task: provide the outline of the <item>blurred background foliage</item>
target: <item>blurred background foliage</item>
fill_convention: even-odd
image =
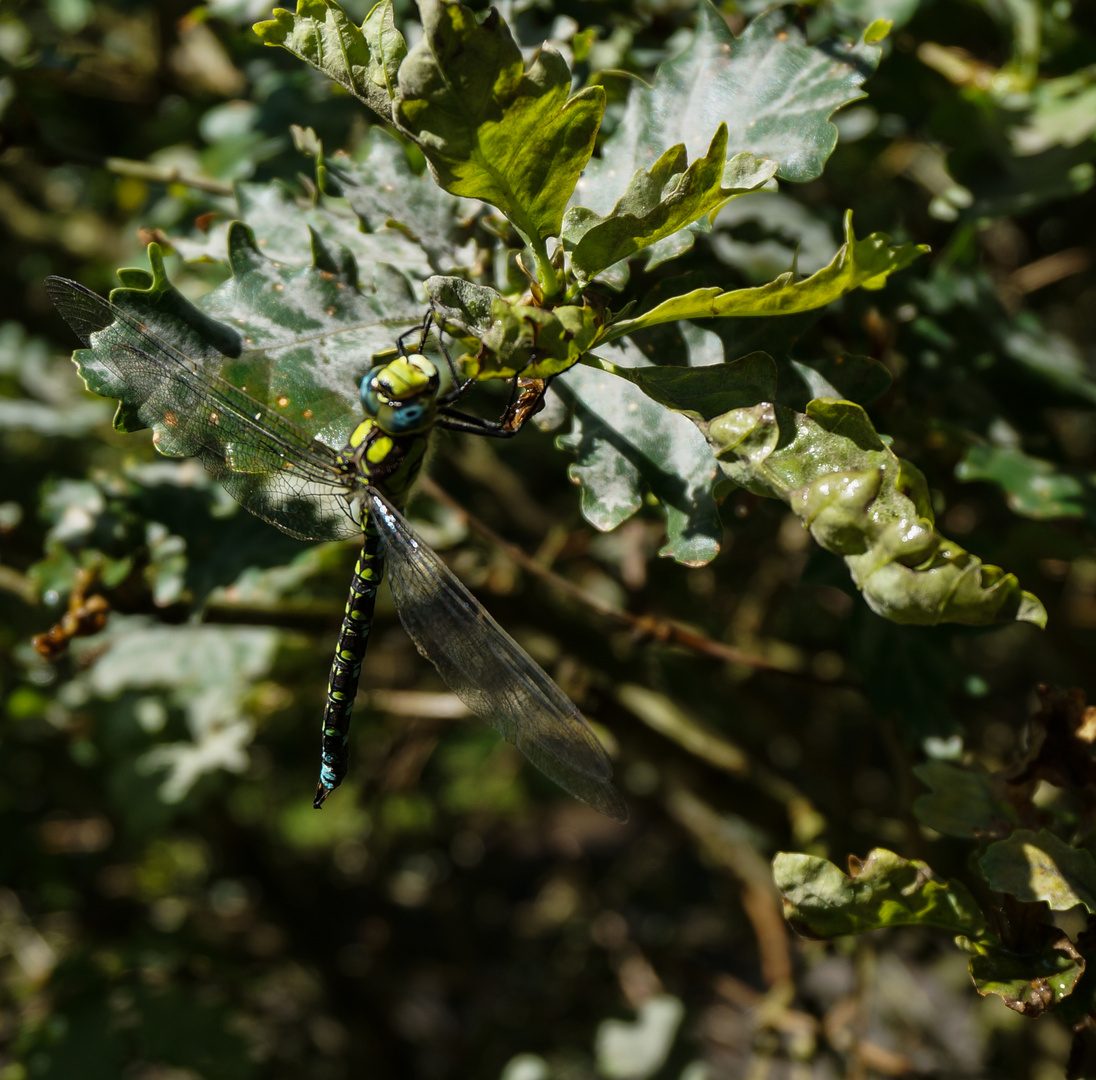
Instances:
[[[851,293],[811,329],[829,351],[876,356],[895,377],[871,418],[928,477],[943,532],[1019,577],[1048,606],[1048,628],[922,629],[889,625],[862,606],[839,559],[819,551],[784,507],[732,491],[723,499],[724,551],[695,571],[657,559],[663,528],[655,511],[603,536],[584,524],[553,434],[531,430],[504,446],[440,438],[429,472],[465,509],[575,587],[569,591],[521,568],[430,488],[410,508],[421,531],[599,724],[614,753],[633,821],[622,829],[568,800],[485,728],[462,721],[383,603],[366,667],[349,780],[319,815],[311,809],[323,688],[352,555],[348,547],[299,545],[239,510],[195,463],[157,459],[147,439],[113,434],[110,404],[85,393],[67,357],[75,342],[46,301],[41,279],[56,272],[106,293],[119,266],[142,265],[150,237],[200,244],[211,218],[238,215],[231,185],[278,183],[305,206],[314,195],[313,164],[294,144],[290,124],[313,127],[329,151],[361,147],[368,121],[358,104],[283,51],[261,47],[249,28],[269,4],[7,0],[0,8],[0,669],[0,1078],[494,1078],[830,1076],[1060,1077],[1071,1038],[1055,1021],[1034,1023],[973,992],[963,956],[925,931],[890,931],[825,946],[793,938],[781,918],[768,862],[782,848],[843,860],[881,844],[961,878],[969,845],[924,830],[910,808],[925,789],[911,769],[927,757],[1000,768],[1019,756],[1038,683],[1092,688],[1096,613],[1093,233],[1096,228],[1096,8],[1067,0],[830,0],[800,9],[811,37],[896,21],[866,99],[836,116],[841,138],[821,180],[731,204],[689,257],[691,272],[745,286],[822,264],[839,243],[841,216],[934,250],[878,293]],[[610,67],[643,76],[687,42],[693,5],[655,0],[638,4],[505,4],[504,13],[522,42],[564,41],[583,75]],[[83,587],[113,608],[105,630],[47,661],[29,643],[67,610],[93,624]],[[192,296],[224,279],[222,264],[171,257],[171,279]],[[643,620],[610,620],[597,607],[686,623],[690,633],[667,645]],[[736,32],[766,3],[721,5]],[[612,76],[607,129],[621,113],[627,81]]]

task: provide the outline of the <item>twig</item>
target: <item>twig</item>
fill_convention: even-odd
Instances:
[[[102,166],[108,171],[118,175],[131,177],[165,185],[179,184],[212,194],[231,197],[234,193],[232,185],[211,178],[185,173],[176,167],[162,167],[139,161],[115,157],[102,158]]]
[[[673,644],[725,662],[745,665],[756,669],[777,671],[789,676],[815,682],[823,681],[806,672],[799,671],[769,659],[705,637],[670,620],[650,615],[634,615],[602,600],[547,568],[528,555],[518,546],[507,541],[456,501],[428,476],[419,481],[419,487],[431,497],[456,511],[472,529],[523,569],[602,616],[629,628],[639,636],[665,644]],[[835,685],[827,680],[826,685]]]
[[[63,148],[51,145],[50,150],[61,158],[79,162],[100,168],[115,175],[131,177],[165,185],[179,184],[212,194],[231,197],[234,193],[233,185],[212,178],[186,173],[174,166],[158,166],[146,162],[118,157],[98,155],[75,148]]]
[[[462,720],[472,715],[470,709],[452,692],[429,692],[387,689],[373,689],[364,693],[368,706],[391,715],[436,720]]]
[[[753,760],[747,752],[725,737],[703,726],[668,698],[644,687],[632,684],[624,684],[617,688],[617,699],[633,715],[649,727],[712,766],[749,782],[784,805],[795,840],[802,845],[808,844],[824,830],[827,820],[814,806],[810,799],[792,783]]]
[[[1091,257],[1086,249],[1079,247],[1071,247],[1038,259],[1014,270],[1007,279],[1007,283],[1010,287],[1023,294],[1032,292],[1051,284],[1087,270],[1091,264]]]
[[[0,589],[14,594],[28,604],[33,604],[37,601],[38,597],[36,588],[28,577],[9,567],[0,565]]]
[[[696,840],[712,859],[731,873],[742,885],[741,901],[744,912],[752,925],[758,945],[762,976],[768,987],[788,982],[792,979],[792,966],[788,928],[782,915],[780,897],[774,885],[768,862],[734,825],[678,782],[668,781],[664,802],[669,813]]]

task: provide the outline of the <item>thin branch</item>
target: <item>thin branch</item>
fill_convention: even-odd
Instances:
[[[136,178],[165,185],[179,184],[212,194],[231,197],[235,193],[232,185],[212,178],[186,173],[175,167],[162,167],[139,161],[115,157],[102,158],[102,166],[108,171],[118,175]]]
[[[38,599],[37,589],[27,576],[9,567],[0,565],[0,590],[12,593],[29,605],[35,604]]]
[[[1024,265],[1013,271],[1007,279],[1007,285],[1023,294],[1032,292],[1069,277],[1083,272],[1089,268],[1092,260],[1087,250],[1081,247],[1072,247],[1051,254]]]
[[[710,639],[671,620],[651,615],[635,615],[617,607],[590,593],[539,563],[517,546],[507,541],[456,501],[429,477],[423,477],[418,486],[432,498],[448,506],[461,516],[468,526],[527,572],[546,582],[555,590],[568,596],[604,617],[629,628],[639,637],[682,647],[694,652],[725,662],[745,665],[756,669],[776,671],[792,677],[831,685],[835,684],[768,658]]]
[[[753,759],[749,753],[727,738],[701,724],[670,699],[647,688],[633,684],[623,684],[617,688],[616,696],[621,705],[648,727],[713,767],[745,781],[783,805],[796,842],[805,845],[816,839],[826,826],[826,819],[815,807],[809,798],[792,783]]]
[[[666,810],[699,844],[712,860],[732,874],[742,885],[741,901],[744,912],[751,923],[757,940],[763,980],[770,987],[790,982],[792,975],[791,947],[787,925],[782,915],[781,900],[773,882],[769,863],[745,836],[745,831],[675,780],[667,784],[665,799]]]
[[[115,175],[130,177],[165,185],[178,184],[216,195],[231,197],[234,193],[233,185],[208,177],[186,173],[174,166],[160,166],[141,161],[118,157],[98,155],[75,148],[63,148],[51,145],[50,150],[62,158],[100,168]]]

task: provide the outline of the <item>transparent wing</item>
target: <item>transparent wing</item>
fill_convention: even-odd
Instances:
[[[574,705],[533,659],[509,636],[428,546],[418,539],[402,516],[375,489],[368,489],[368,506],[388,550],[388,575],[401,621],[420,652],[433,663],[447,684],[467,706],[516,746],[532,764],[573,796],[619,822],[627,821],[628,812],[622,797],[611,782],[612,766],[608,756]]]
[[[129,392],[125,404],[135,408],[141,422],[155,429],[156,448],[170,456],[198,456],[211,474],[248,510],[291,535],[304,539],[331,539],[355,536],[361,529],[352,500],[359,495],[360,481],[341,465],[335,453],[304,430],[216,374],[211,373],[121,309],[75,282],[52,276],[45,281],[48,294],[70,326]]]

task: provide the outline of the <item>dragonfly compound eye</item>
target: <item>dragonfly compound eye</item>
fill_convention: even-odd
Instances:
[[[436,412],[439,380],[436,366],[427,358],[417,355],[400,358],[372,369],[362,382],[361,389],[362,406],[367,416],[374,420],[380,429],[392,435],[414,434],[423,431],[433,424]]]
[[[427,414],[427,408],[422,402],[411,404],[405,404],[394,411],[394,422],[398,425],[403,426],[404,430],[411,431],[422,425],[424,418]]]
[[[383,391],[380,382],[380,376],[384,369],[385,365],[378,365],[371,369],[362,380],[360,387],[360,398],[363,409],[367,416],[375,417],[382,405],[381,395]]]

